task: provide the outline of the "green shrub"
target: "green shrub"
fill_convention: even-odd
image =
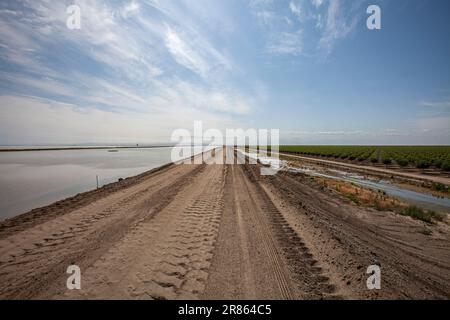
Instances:
[[[436,159],[432,161],[433,166],[438,167],[436,168],[441,168],[442,162],[441,160]]]
[[[431,165],[428,161],[424,160],[419,160],[421,161],[416,162],[416,167],[420,169],[426,169],[430,167]]]
[[[410,162],[406,159],[400,159],[396,160],[397,164],[402,167],[406,167],[409,163]]]
[[[450,171],[450,161],[444,161],[446,162],[442,162],[441,167],[442,170],[446,171]]]
[[[437,213],[433,211],[426,211],[422,209],[415,206],[411,206],[401,212],[402,215],[411,217],[425,222],[432,223],[434,220],[441,221],[444,219],[444,214],[440,213]]]
[[[443,184],[439,183],[433,183],[432,189],[433,188],[435,190],[444,192],[448,192],[449,191],[449,187]]]
[[[353,202],[358,205],[360,205],[360,201],[359,200],[355,195],[351,194],[346,197]]]

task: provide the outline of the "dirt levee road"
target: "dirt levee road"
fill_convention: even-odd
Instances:
[[[181,164],[168,166],[105,189],[88,193],[4,222],[0,224],[0,299],[114,299],[279,299],[394,298],[450,298],[450,237],[444,229],[432,236],[421,233],[422,223],[392,213],[360,208],[317,188],[306,177],[281,172],[274,176],[260,176],[260,165]],[[381,267],[381,290],[367,290],[367,266],[375,264]],[[67,290],[67,266],[74,264],[81,268],[81,290]]]

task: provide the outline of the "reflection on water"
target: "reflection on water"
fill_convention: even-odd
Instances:
[[[142,148],[140,149],[120,149],[116,152],[108,152],[108,150],[69,150],[0,152],[0,220],[11,217],[37,207],[43,206],[81,192],[96,188],[96,176],[98,175],[100,186],[124,178],[138,174],[170,162],[170,156],[172,148]]]

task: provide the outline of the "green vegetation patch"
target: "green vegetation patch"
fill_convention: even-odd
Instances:
[[[397,165],[401,167],[413,166],[419,169],[425,169],[432,168],[439,169],[443,171],[450,171],[450,146],[280,146],[280,152],[296,153],[308,156],[313,156],[324,157],[334,159],[349,160],[362,162],[366,161],[374,164]]]
[[[427,211],[422,209],[412,205],[399,213],[405,216],[409,216],[415,219],[417,219],[425,222],[432,223],[436,221],[441,221],[444,219],[445,215],[441,213],[439,213],[432,211]]]

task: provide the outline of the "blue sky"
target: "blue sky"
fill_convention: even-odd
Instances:
[[[278,128],[281,133],[281,143],[298,144],[450,144],[450,2],[446,0],[197,0],[108,1],[104,0],[58,1],[17,0],[0,2],[0,144],[145,143],[166,142],[175,128],[192,128],[195,120],[202,120],[205,128]],[[382,15],[382,30],[367,30],[367,8],[371,4],[380,5]],[[67,6],[77,4],[81,11],[81,30],[71,30],[66,27]]]

